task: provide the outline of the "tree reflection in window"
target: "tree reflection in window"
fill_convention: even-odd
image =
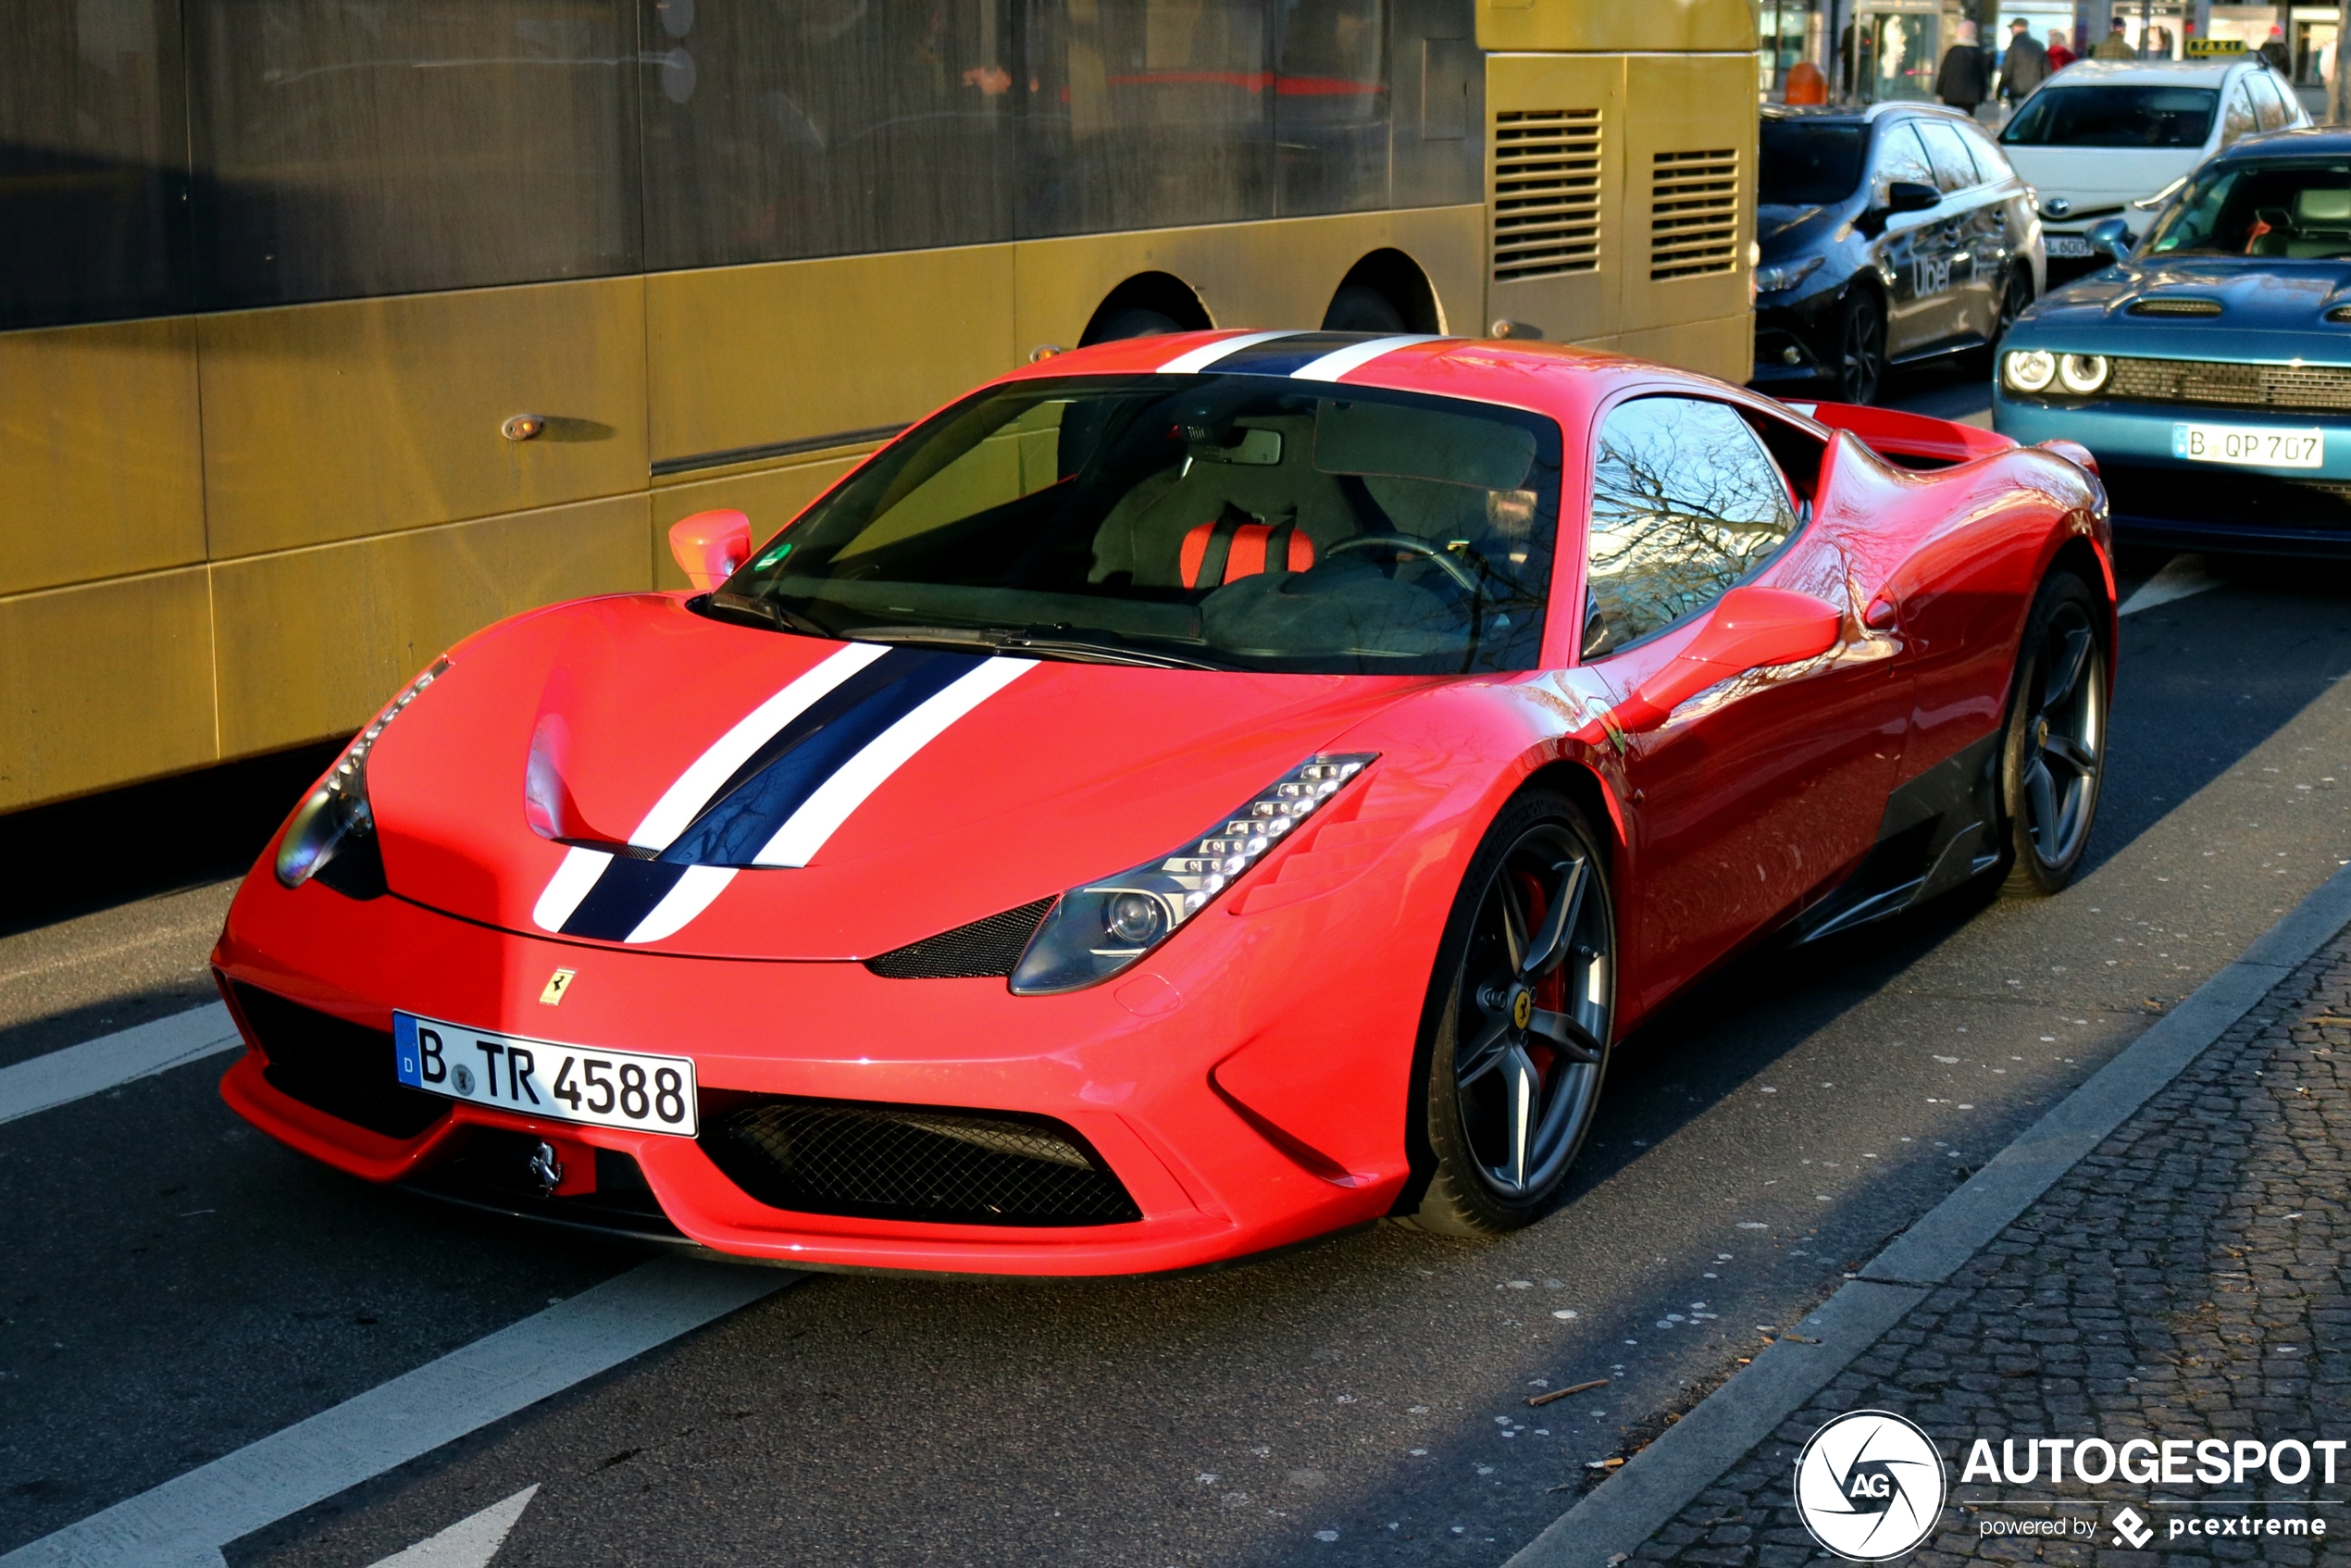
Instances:
[[[1770,557],[1789,537],[1797,524],[1786,481],[1745,421],[1726,405],[1684,398],[1654,397],[1624,404],[1610,415],[1601,430],[1590,523],[1585,657],[1610,653],[1702,609]]]

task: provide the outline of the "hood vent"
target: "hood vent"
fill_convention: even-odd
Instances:
[[[2334,305],[2324,313],[2324,319],[2329,322],[2341,324],[2351,323],[2351,304]]]
[[[2126,314],[2136,317],[2210,317],[2221,316],[2224,309],[2218,300],[2177,296],[2145,298],[2134,302],[2127,307]]]
[[[1495,114],[1493,135],[1493,277],[1495,281],[1597,270],[1599,262],[1601,158],[1601,123],[1598,110],[1505,110]]]
[[[1650,278],[1655,280],[1731,272],[1736,268],[1739,175],[1737,152],[1730,149],[1656,153],[1651,172]]]

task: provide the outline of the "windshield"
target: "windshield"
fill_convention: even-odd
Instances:
[[[2211,130],[2219,94],[2217,89],[2158,85],[2046,87],[2030,98],[1999,136],[2002,143],[2014,145],[2179,148],[2202,146]]]
[[[926,421],[814,506],[708,600],[707,610],[825,636],[990,647],[1062,657],[1246,670],[1394,674],[1512,670],[1536,667],[1557,526],[1561,437],[1552,420],[1480,404],[1250,375],[1141,376],[1028,381],[985,391]]]
[[[2336,258],[2351,255],[2351,162],[2229,162],[2205,169],[2167,210],[2148,239],[2146,254]]]
[[[1815,205],[1842,202],[1859,191],[1867,143],[1866,128],[1858,125],[1809,123],[1765,119],[1760,126],[1760,202],[1766,205]]]

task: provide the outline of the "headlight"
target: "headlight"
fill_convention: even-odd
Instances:
[[[356,737],[308,798],[297,809],[283,834],[275,862],[277,878],[289,889],[303,885],[344,849],[373,835],[374,826],[366,780],[367,759],[385,728],[450,666],[443,656],[420,674]]]
[[[1018,995],[1051,994],[1077,989],[1107,980],[1138,962],[1213,900],[1375,758],[1376,753],[1317,754],[1287,773],[1186,847],[1118,875],[1071,890],[1055,902],[1011,976],[1010,989]]]
[[[2003,359],[2003,378],[2009,387],[2017,392],[2036,392],[2048,387],[2056,375],[2055,356],[2042,349],[2010,352]]]
[[[2109,376],[2109,365],[2106,356],[2070,355],[2060,357],[2058,367],[2058,380],[2066,391],[2076,395],[2091,395],[2104,386]]]
[[[1788,291],[1795,288],[1822,266],[1824,258],[1817,255],[1799,261],[1777,264],[1758,269],[1755,274],[1756,286],[1759,292],[1767,293]]]

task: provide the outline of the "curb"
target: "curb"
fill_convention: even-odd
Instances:
[[[1772,1345],[1507,1562],[1506,1568],[1601,1568],[1630,1555],[1986,1244],[2302,964],[2351,923],[2351,869],[2337,872],[2214,976],[1902,1234],[1804,1322],[1821,1342],[1810,1345],[1783,1338]]]

